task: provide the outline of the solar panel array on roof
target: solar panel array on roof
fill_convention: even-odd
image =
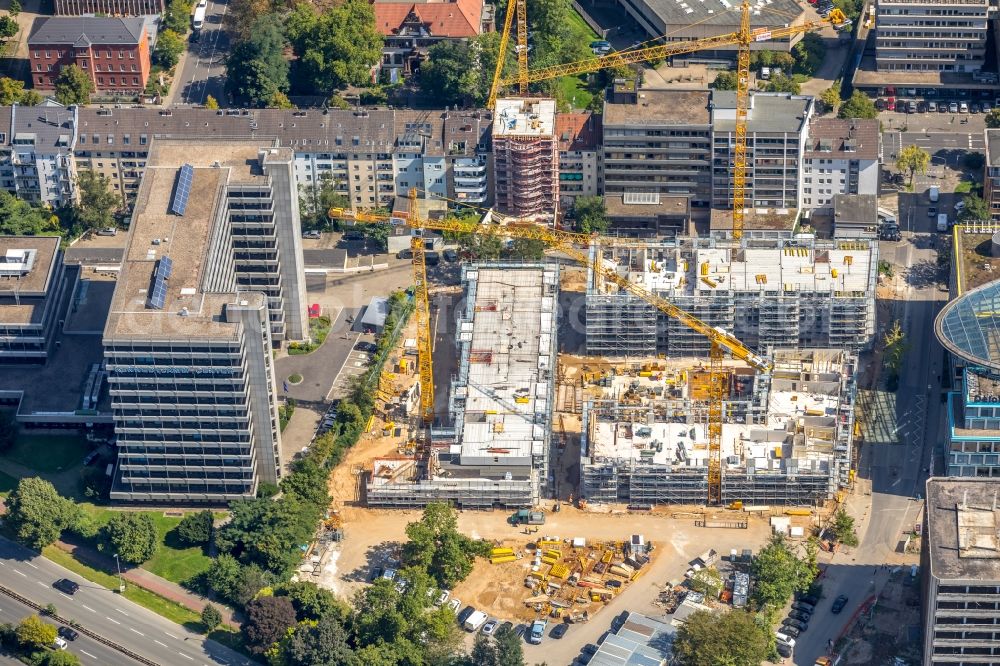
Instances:
[[[165,279],[170,279],[172,272],[172,260],[168,257],[164,257],[159,260],[156,270],[156,276]]]
[[[172,200],[170,208],[172,213],[183,216],[184,215],[190,194],[193,180],[193,167],[189,164],[184,164],[181,168],[179,174],[176,188]]]
[[[168,257],[163,257],[158,262],[154,272],[152,286],[150,290],[149,301],[149,306],[155,309],[163,309],[167,291],[167,281],[172,273],[172,260]]]

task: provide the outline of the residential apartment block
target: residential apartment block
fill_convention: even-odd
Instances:
[[[800,208],[801,166],[808,128],[814,107],[812,97],[775,93],[757,93],[750,96],[746,127],[747,147],[746,201],[749,208],[783,210]],[[736,134],[736,94],[732,91],[715,91],[712,95],[712,207],[719,209],[731,209],[733,197],[732,175]]]
[[[857,119],[813,118],[809,124],[807,140],[802,162],[802,209],[832,209],[834,195],[878,195],[881,145],[878,119]]]
[[[602,145],[603,194],[614,195],[632,192],[652,192],[667,196],[683,196],[689,198],[692,207],[709,207],[712,194],[712,126],[710,106],[712,92],[708,91],[673,91],[647,90],[636,92],[634,87],[625,92],[617,92],[613,100],[604,103]]]
[[[267,221],[254,228],[248,211],[269,209],[279,197],[264,194],[282,183],[270,173],[273,162],[278,170],[290,171],[292,153],[270,141],[175,141],[164,139],[153,143],[136,202],[124,257],[104,332],[105,359],[114,413],[118,458],[110,497],[119,501],[169,503],[218,503],[255,496],[260,482],[277,483],[281,473],[276,381],[272,362],[273,297],[256,288],[240,286],[240,245],[276,235]],[[271,269],[283,260],[294,264],[295,257],[275,257]]]
[[[431,194],[480,205],[491,202],[489,117],[481,112],[413,111],[372,110],[364,111],[328,110],[236,110],[123,108],[80,108],[80,123],[75,154],[79,168],[95,169],[109,177],[115,190],[134,199],[146,161],[150,144],[155,138],[274,139],[294,153],[295,179],[301,189],[318,186],[327,180],[358,209],[388,206],[415,187]]]
[[[920,571],[922,578],[922,665],[927,666],[963,665],[971,666],[996,664],[1000,658],[1000,607],[996,604],[1000,591],[1000,513],[997,502],[1000,484],[996,479],[959,479],[931,478],[926,481],[926,511],[921,532]]]
[[[991,4],[986,0],[879,0],[876,4],[876,23],[875,62],[878,72],[918,71],[939,72],[978,72],[985,64],[987,35],[989,31]],[[884,81],[884,86],[896,83],[891,74]]]
[[[557,212],[559,199],[559,142],[556,130],[556,107],[553,99],[504,98],[497,100],[492,129],[492,145],[497,209],[502,213],[517,217],[550,216]]]
[[[830,499],[849,482],[856,389],[857,357],[841,350],[777,351],[774,371],[767,376],[738,363],[727,367],[725,419],[721,432],[722,504],[784,505],[817,506]],[[613,377],[609,393],[630,391],[629,400],[601,399],[586,403],[583,410],[580,460],[582,495],[590,503],[625,503],[636,507],[663,504],[703,504],[708,495],[707,403],[701,388],[708,380],[705,370],[680,371],[686,364],[675,358],[655,370],[671,378],[658,398],[642,398],[643,387],[663,383],[630,376]]]
[[[466,298],[457,328],[458,368],[450,396],[450,426],[435,429],[429,460],[398,456],[376,459],[367,473],[367,503],[372,506],[413,507],[444,500],[462,508],[533,507],[549,490],[549,464],[556,353],[556,314],[559,286],[559,266],[540,264],[464,264],[462,277]]]
[[[559,193],[561,206],[565,209],[571,208],[576,197],[597,195],[599,191],[599,178],[601,123],[601,115],[590,112],[578,113],[557,113],[556,120],[556,130],[559,140]]]
[[[150,42],[143,18],[97,17],[60,17],[36,17],[28,41],[29,59],[33,86],[41,90],[53,90],[62,66],[75,64],[88,73],[98,93],[111,94],[139,94],[144,90],[150,73]]]
[[[77,124],[77,107],[68,108],[50,101],[34,107],[0,107],[0,187],[29,202],[57,207],[71,203],[75,197],[75,165],[73,150]]]
[[[166,8],[166,3],[162,0],[55,0],[55,14],[59,16],[74,16],[93,15],[116,16],[148,16],[162,14]]]
[[[874,240],[828,241],[802,235],[793,241],[756,242],[750,247],[713,239],[681,237],[628,247],[600,248],[602,265],[639,284],[716,327],[722,327],[753,348],[764,350],[772,347],[780,349],[826,348],[860,351],[870,343],[875,330],[875,295],[878,249]],[[710,342],[703,336],[630,294],[611,290],[589,270],[586,303],[587,354],[599,356],[708,356]]]
[[[376,27],[384,37],[382,71],[387,74],[391,83],[399,82],[403,75],[408,76],[418,70],[420,63],[426,60],[428,48],[444,40],[465,40],[494,29],[494,6],[480,0],[374,0],[372,7],[375,14]]]
[[[60,317],[65,317],[63,266],[58,237],[44,237],[0,236],[0,352],[0,364],[7,365],[31,364],[44,364],[48,359],[56,330],[61,327]]]

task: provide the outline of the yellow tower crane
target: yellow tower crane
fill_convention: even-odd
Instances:
[[[614,284],[620,289],[649,303],[665,314],[703,335],[710,341],[710,376],[708,433],[709,437],[708,504],[715,505],[721,504],[721,446],[722,412],[727,376],[721,368],[725,351],[765,373],[773,369],[771,362],[745,345],[733,335],[720,328],[712,326],[644,287],[621,276],[614,269],[602,267],[599,257],[593,261],[588,255],[590,245],[601,240],[597,236],[563,231],[528,223],[483,224],[454,220],[427,220],[416,214],[416,191],[411,189],[408,214],[405,222],[414,232],[412,240],[414,276],[417,283],[416,306],[418,329],[418,364],[421,387],[421,414],[428,423],[433,417],[433,377],[424,249],[424,242],[421,232],[426,229],[453,233],[536,240],[568,256],[578,263],[589,267],[606,284]],[[329,213],[331,218],[367,223],[389,222],[403,223],[402,219],[387,215],[333,208]]]
[[[500,46],[500,53],[488,101],[488,108],[494,108],[499,91],[506,86],[517,82],[521,96],[525,95],[529,84],[556,78],[595,72],[608,68],[665,59],[673,56],[727,46],[738,45],[735,140],[733,146],[733,239],[742,239],[744,227],[746,198],[747,144],[746,128],[749,100],[749,75],[751,47],[753,43],[787,38],[832,24],[836,27],[846,24],[847,19],[841,10],[834,8],[825,19],[793,25],[752,29],[750,20],[752,8],[749,0],[742,1],[740,27],[738,31],[690,41],[674,42],[612,53],[604,56],[575,62],[528,70],[527,65],[526,25],[523,0],[517,0],[518,40],[518,70],[516,76],[504,78],[502,72],[513,11],[509,11],[506,18]]]

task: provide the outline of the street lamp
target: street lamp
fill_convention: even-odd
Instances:
[[[116,562],[116,566],[119,580],[119,592],[124,593],[125,589],[125,585],[122,578],[121,574],[119,556],[116,552],[114,558]]]

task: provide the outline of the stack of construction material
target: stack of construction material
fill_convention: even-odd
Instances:
[[[491,557],[490,559],[492,564],[497,564],[515,561],[517,558],[512,548],[494,548],[491,552]]]

